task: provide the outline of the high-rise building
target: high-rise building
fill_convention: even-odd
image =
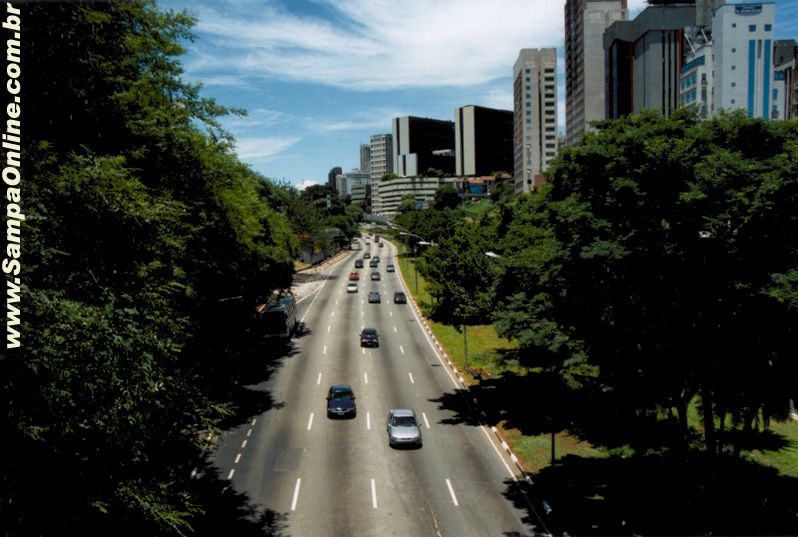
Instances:
[[[392,119],[393,140],[394,172],[401,177],[413,177],[421,175],[430,169],[440,170],[446,175],[453,175],[455,166],[454,158],[454,123],[449,121],[409,116]]]
[[[798,77],[796,77],[796,67],[798,67],[798,45],[795,40],[785,40],[777,41],[774,47],[774,67],[775,71],[774,75],[779,91],[777,98],[780,102],[779,106],[784,110],[784,115],[785,119],[791,119],[798,118]]]
[[[393,138],[391,134],[377,134],[370,137],[370,161],[369,170],[372,182],[376,181],[388,173],[393,173],[394,169],[393,164],[393,145],[392,140]]]
[[[775,86],[774,63],[773,59],[775,6],[773,1],[753,4],[729,4],[718,7],[712,21],[712,51],[714,78],[712,102],[714,114],[723,109],[745,108],[749,117],[780,119],[784,117],[784,110],[779,107],[779,96],[773,92]]]
[[[370,144],[360,144],[360,170],[366,172],[370,172],[371,160],[371,149]]]
[[[328,183],[333,189],[337,189],[338,184],[337,179],[338,175],[343,173],[342,167],[334,167],[329,171],[328,176]]]
[[[513,112],[471,105],[455,109],[455,156],[456,164],[455,175],[460,176],[486,176],[498,171],[509,172],[513,169]]]
[[[566,126],[566,145],[578,144],[589,129],[592,121],[605,119],[605,63],[603,43],[603,33],[613,22],[628,19],[627,0],[565,0],[565,46],[564,51]]]
[[[543,173],[551,160],[556,156],[558,149],[556,51],[555,47],[541,49],[522,49],[513,67],[514,101],[514,185],[516,194],[528,192],[544,181]]]
[[[681,73],[684,61],[685,28],[696,26],[696,4],[687,2],[671,3],[652,3],[632,21],[617,21],[611,24],[602,36],[606,62],[606,119],[612,119],[651,108],[656,109],[667,115],[679,107]]]

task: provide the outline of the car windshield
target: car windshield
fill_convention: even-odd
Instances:
[[[363,331],[363,335],[376,335],[376,329],[370,328],[372,329],[364,329]]]
[[[333,392],[332,397],[332,399],[337,400],[346,400],[351,399],[352,395],[352,393],[347,391],[341,391],[337,392]]]
[[[396,427],[416,427],[417,425],[415,418],[411,416],[394,416],[393,419],[392,425]]]

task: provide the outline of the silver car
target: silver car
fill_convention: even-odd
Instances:
[[[416,418],[415,412],[411,409],[392,409],[388,415],[387,428],[389,443],[391,447],[407,446],[422,447],[422,436],[420,427]]]

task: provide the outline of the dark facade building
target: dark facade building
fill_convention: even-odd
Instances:
[[[454,123],[449,121],[409,116],[392,119],[394,171],[399,177],[413,177],[422,175],[430,168],[442,171],[446,175],[453,175],[455,167],[454,150],[455,145],[454,134]]]
[[[696,6],[683,3],[664,3],[649,6],[632,21],[618,21],[609,26],[603,37],[606,64],[605,69],[606,118],[612,119],[651,108],[659,110],[666,116],[679,107],[681,70],[684,62],[684,28],[696,25]]]
[[[337,177],[343,173],[342,167],[333,167],[328,174],[328,183],[333,189],[337,189]]]
[[[514,166],[513,155],[513,112],[471,105],[455,109],[455,154],[456,166],[455,175],[460,176],[488,176],[498,171],[511,172]]]

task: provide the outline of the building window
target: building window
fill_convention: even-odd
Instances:
[[[525,71],[526,74],[531,73],[531,69],[530,68],[526,68]]]
[[[736,53],[736,48],[732,48],[731,51],[732,53]]]
[[[527,85],[526,88],[526,90],[529,90],[527,91],[531,90],[531,85]]]
[[[772,25],[770,24],[765,24],[764,27],[764,31],[768,32],[772,31]]]
[[[546,73],[553,73],[554,71],[554,69],[552,68],[545,68],[544,71]]]
[[[546,118],[545,121],[545,123],[554,123],[555,121],[555,119],[553,118]]]
[[[526,77],[526,82],[530,82],[531,80],[531,78],[530,77]]]
[[[732,23],[732,28],[736,28],[737,27],[736,23]]]
[[[736,65],[732,65],[731,68],[732,71],[736,70]]]
[[[527,118],[526,121],[527,124],[531,124],[531,119],[529,118]]]
[[[731,82],[731,87],[736,87],[736,82]]]
[[[731,104],[735,104],[736,102],[736,100],[735,99],[731,99]]]
[[[754,24],[750,24],[748,28],[749,32],[755,32],[756,30],[756,25]]]
[[[546,152],[546,156],[548,157],[552,157],[556,156],[556,153],[554,152]]]
[[[531,111],[529,110],[527,110],[526,113],[526,115],[531,115]]]
[[[529,93],[527,93],[526,96],[527,99],[530,99],[531,98],[531,94]]]

